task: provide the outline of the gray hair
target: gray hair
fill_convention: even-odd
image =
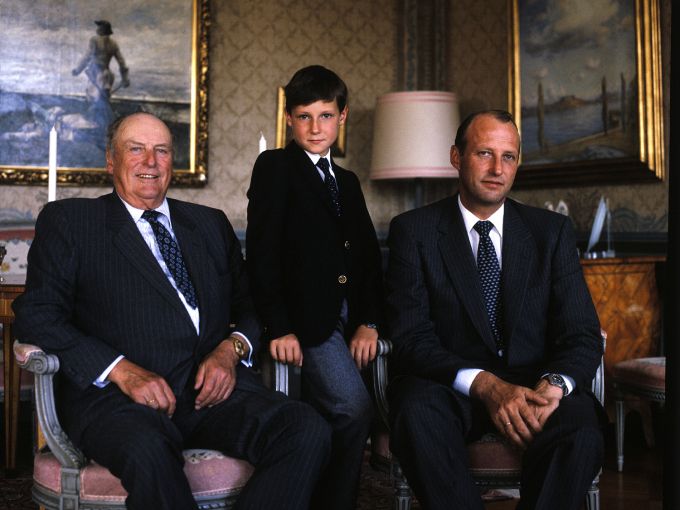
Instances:
[[[114,120],[108,125],[106,135],[106,148],[112,159],[115,154],[115,147],[116,145],[118,132],[121,125],[126,119],[139,114],[149,115],[159,120],[165,124],[163,121],[151,113],[142,110],[138,110],[130,114],[120,116]],[[174,134],[169,129],[171,136],[171,150],[173,162],[175,161],[175,150],[176,142]]]

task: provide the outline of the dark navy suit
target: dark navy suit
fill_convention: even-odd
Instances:
[[[223,211],[169,199],[170,220],[198,298],[201,330],[198,334],[180,298],[157,262],[120,198],[114,193],[94,199],[68,199],[47,204],[37,219],[35,239],[29,252],[26,291],[14,304],[17,337],[58,356],[60,363],[58,386],[59,416],[69,436],[93,459],[111,469],[129,493],[127,508],[195,508],[183,471],[182,448],[216,448],[231,456],[247,459],[256,467],[256,473],[244,489],[238,503],[241,508],[297,508],[307,503],[319,469],[324,467],[329,448],[328,426],[316,418],[313,410],[266,389],[251,371],[238,364],[236,388],[226,402],[195,412],[193,385],[198,364],[236,328],[248,337],[257,353],[261,328],[252,307],[239,243]],[[163,377],[177,397],[177,410],[171,419],[145,405],[136,404],[112,382],[102,389],[92,384],[121,353],[130,361]]]
[[[482,508],[481,498],[467,471],[465,443],[492,425],[484,406],[452,388],[459,369],[472,368],[484,369],[511,383],[533,388],[543,374],[556,373],[574,378],[577,390],[565,397],[524,455],[521,508],[578,508],[602,463],[602,439],[599,424],[603,411],[589,389],[602,355],[599,321],[582,274],[569,218],[506,199],[504,215],[501,288],[502,302],[502,334],[506,344],[506,357],[498,356],[486,310],[484,294],[456,195],[420,209],[410,211],[392,219],[388,241],[390,252],[386,282],[388,297],[388,319],[395,348],[396,377],[390,383],[392,434],[391,445],[424,508]]]

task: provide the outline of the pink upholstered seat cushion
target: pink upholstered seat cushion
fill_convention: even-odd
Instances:
[[[240,490],[252,475],[254,468],[246,461],[231,458],[213,450],[184,450],[185,464],[184,469],[195,497],[228,494]],[[80,497],[87,500],[102,501],[123,501],[127,495],[119,480],[103,467],[92,462],[81,472],[80,483]],[[44,488],[56,494],[61,491],[60,464],[52,453],[35,455],[33,481]]]
[[[515,474],[519,475],[521,471],[521,453],[510,446],[500,435],[490,432],[477,441],[467,445],[467,452],[470,471],[474,475],[497,474],[504,474],[508,475]],[[376,429],[371,437],[371,446],[372,454],[377,454],[389,460],[393,457],[389,447],[389,432],[387,428],[381,426]]]
[[[520,451],[515,449],[511,446],[499,435],[495,433],[489,433],[484,435],[481,439],[468,445],[467,450],[469,468],[472,475],[506,474],[504,475],[520,474],[522,457]]]
[[[612,378],[621,380],[629,384],[661,389],[665,390],[665,381],[666,357],[656,357],[654,358],[644,358],[619,362],[614,365],[611,372]]]

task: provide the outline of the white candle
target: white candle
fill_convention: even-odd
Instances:
[[[259,153],[260,153],[264,152],[267,148],[266,144],[266,140],[262,132],[260,132],[261,136],[260,140],[259,141]]]
[[[48,202],[54,201],[56,197],[57,169],[57,132],[54,126],[50,132],[49,143],[49,161],[48,184]]]

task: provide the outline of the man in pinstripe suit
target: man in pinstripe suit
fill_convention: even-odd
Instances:
[[[125,507],[132,509],[184,510],[197,507],[183,471],[182,448],[212,448],[253,463],[256,471],[239,496],[238,508],[306,509],[319,472],[325,467],[330,450],[330,427],[309,407],[266,389],[247,367],[255,363],[261,329],[250,302],[239,242],[223,211],[165,198],[172,174],[173,141],[167,126],[154,116],[139,112],[112,122],[107,135],[107,169],[113,176],[115,191],[96,199],[68,199],[47,204],[37,219],[35,239],[30,249],[26,291],[14,304],[17,337],[60,357],[58,412],[67,433],[91,458],[119,477],[129,494]],[[177,259],[161,253],[167,243]]]
[[[391,445],[423,509],[483,509],[481,497],[467,469],[466,443],[495,428],[512,444],[524,451],[520,508],[580,509],[588,488],[602,464],[603,442],[600,425],[604,412],[589,388],[602,354],[599,321],[581,271],[570,221],[562,215],[522,205],[506,198],[516,174],[520,149],[519,134],[510,113],[488,110],[471,116],[460,126],[451,154],[452,165],[460,170],[459,193],[435,204],[397,216],[391,223],[388,241],[390,253],[387,277],[389,323],[394,344],[397,375],[389,384]],[[496,297],[487,290],[500,287]]]

